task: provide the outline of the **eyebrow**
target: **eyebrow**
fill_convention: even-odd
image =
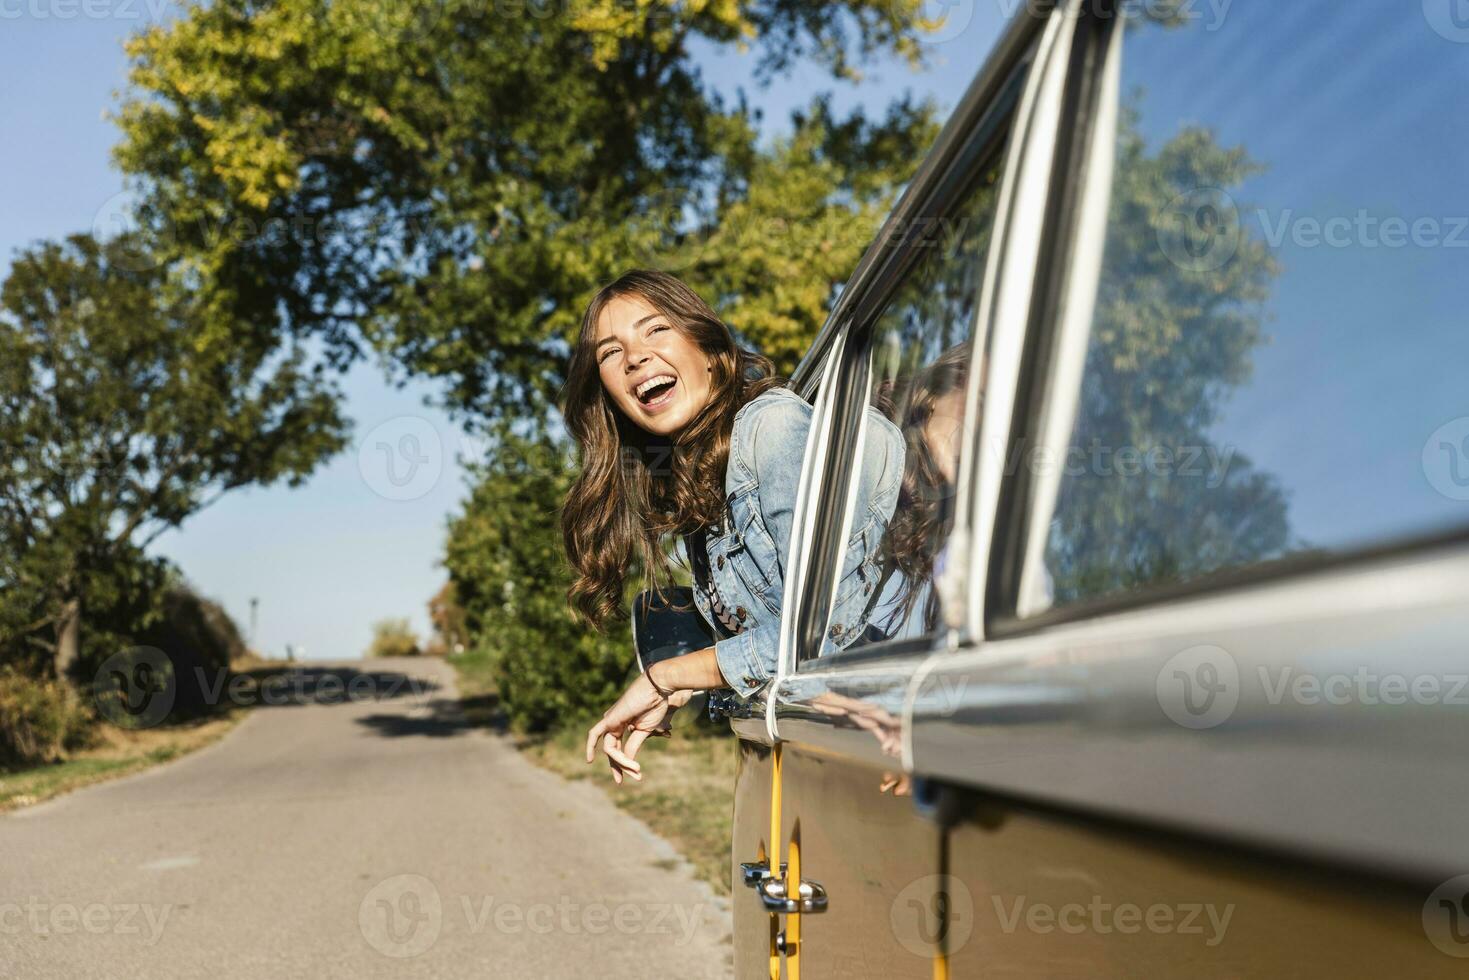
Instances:
[[[638,320],[637,322],[633,324],[633,329],[636,330],[648,321],[663,316],[663,314],[655,312]],[[599,349],[605,344],[616,342],[617,338],[613,336],[609,336],[602,339],[594,346],[594,350]]]

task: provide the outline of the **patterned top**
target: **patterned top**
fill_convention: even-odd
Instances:
[[[740,633],[743,627],[733,610],[726,605],[719,593],[718,588],[710,571],[706,546],[707,536],[707,529],[702,529],[688,536],[687,545],[696,588],[703,592],[725,635],[731,636]]]

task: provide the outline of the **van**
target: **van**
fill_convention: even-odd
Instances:
[[[780,671],[764,691],[728,712],[739,743],[732,855],[735,971],[740,978],[1451,976],[1469,969],[1469,536],[1469,133],[1461,114],[1469,79],[1469,24],[1456,1],[1397,4],[1080,0],[1022,4],[854,273],[793,380],[815,408],[787,569]],[[873,404],[905,432],[904,494],[885,533],[881,574],[845,577],[852,474]],[[872,624],[830,656],[836,583],[861,581]]]

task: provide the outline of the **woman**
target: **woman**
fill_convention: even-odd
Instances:
[[[899,587],[891,600],[885,595],[872,619],[889,640],[927,635],[939,628],[940,606],[934,583],[942,552],[953,527],[960,439],[962,435],[970,353],[967,343],[945,350],[934,362],[908,378],[895,379],[879,388],[875,402],[902,429],[906,443],[905,469],[897,508],[884,543],[885,564],[890,574],[896,573]]]
[[[774,376],[769,360],[738,347],[728,328],[705,302],[674,276],[640,269],[626,274],[596,293],[585,312],[568,374],[563,415],[581,450],[582,469],[562,509],[563,538],[575,576],[568,595],[575,610],[598,629],[622,615],[627,579],[635,566],[649,588],[667,586],[675,575],[669,539],[681,535],[694,574],[696,605],[719,639],[709,648],[656,664],[637,678],[587,735],[587,761],[592,763],[599,742],[618,784],[626,773],[639,780],[638,748],[693,691],[727,687],[743,698],[759,690],[775,673],[786,560],[789,554],[796,493],[812,408]],[[903,441],[895,426],[871,410],[856,511],[828,636],[828,649],[843,647],[866,628],[868,599],[879,575],[879,545],[896,501],[903,465]]]

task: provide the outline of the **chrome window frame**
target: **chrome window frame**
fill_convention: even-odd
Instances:
[[[833,368],[866,353],[866,331],[911,264],[911,257],[883,254],[893,228],[902,228],[916,215],[946,210],[972,183],[956,173],[957,164],[973,149],[1005,88],[1015,83],[1017,68],[1030,61],[1014,105],[1005,107],[1009,143],[997,193],[997,210],[971,342],[979,351],[988,337],[995,276],[1007,268],[1020,278],[1019,264],[1004,264],[1001,256],[1010,245],[1001,219],[1015,199],[1028,200],[1016,187],[1050,179],[1050,159],[1039,151],[1050,144],[1035,132],[1054,123],[1055,112],[1037,113],[1038,104],[1054,100],[1055,69],[1048,62],[1063,51],[1074,20],[1051,3],[1029,5],[1019,10],[876,239],[863,258],[817,341],[794,375],[796,390],[809,397],[819,368],[823,376],[822,392],[836,397]],[[844,754],[899,768],[901,759],[884,760],[872,752],[871,739],[860,731],[830,725],[790,701],[794,686],[814,681],[835,690],[870,690],[873,683],[896,682],[899,708],[913,679],[935,649],[954,650],[961,633],[950,625],[946,632],[912,640],[880,644],[855,656],[796,662],[800,639],[816,612],[824,612],[835,585],[812,579],[811,556],[794,552],[787,573],[779,674],[767,705],[771,737],[819,743]],[[823,448],[818,468],[809,456],[794,540],[803,551],[811,546],[821,492],[828,474],[844,472],[846,462],[827,453],[837,412],[830,407],[819,413],[808,451]],[[977,405],[986,380],[974,370],[967,393],[964,468],[976,467]],[[962,475],[954,542],[966,541],[970,501]],[[1019,165],[1043,161],[1040,174],[1027,173]],[[849,518],[849,506],[840,515],[844,524]]]
[[[868,332],[921,256],[892,248],[886,244],[914,219],[947,214],[973,184],[973,157],[989,143],[990,135],[1001,123],[1012,130],[997,195],[997,212],[1017,179],[1012,170],[1021,157],[1014,149],[1021,118],[1029,103],[1040,54],[1029,49],[1058,33],[1060,18],[1053,17],[1051,4],[1018,13],[1004,37],[971,86],[900,201],[865,254],[822,335],[795,374],[796,389],[809,397],[816,362],[828,354],[838,332],[845,344],[843,369],[836,379],[849,399],[832,412],[859,419],[859,431],[845,433],[854,443],[865,426]],[[987,331],[985,305],[1004,245],[998,213],[969,343],[979,350]],[[840,453],[823,460],[823,479],[845,478],[848,459]],[[972,372],[967,396],[967,418],[973,420],[983,384],[978,372]],[[956,537],[967,522],[966,487],[961,473],[959,496],[956,502]],[[966,422],[961,466],[973,465],[975,424]],[[1012,111],[997,111],[997,102],[1017,80],[1021,88]],[[806,582],[821,602],[828,600],[836,582]],[[938,636],[925,638],[925,645],[932,646],[936,640],[952,646],[951,641]],[[1025,78],[1015,77],[1030,58]],[[850,505],[841,514],[843,522],[850,520]],[[849,495],[856,489],[843,483]],[[840,569],[832,567],[833,579]]]

